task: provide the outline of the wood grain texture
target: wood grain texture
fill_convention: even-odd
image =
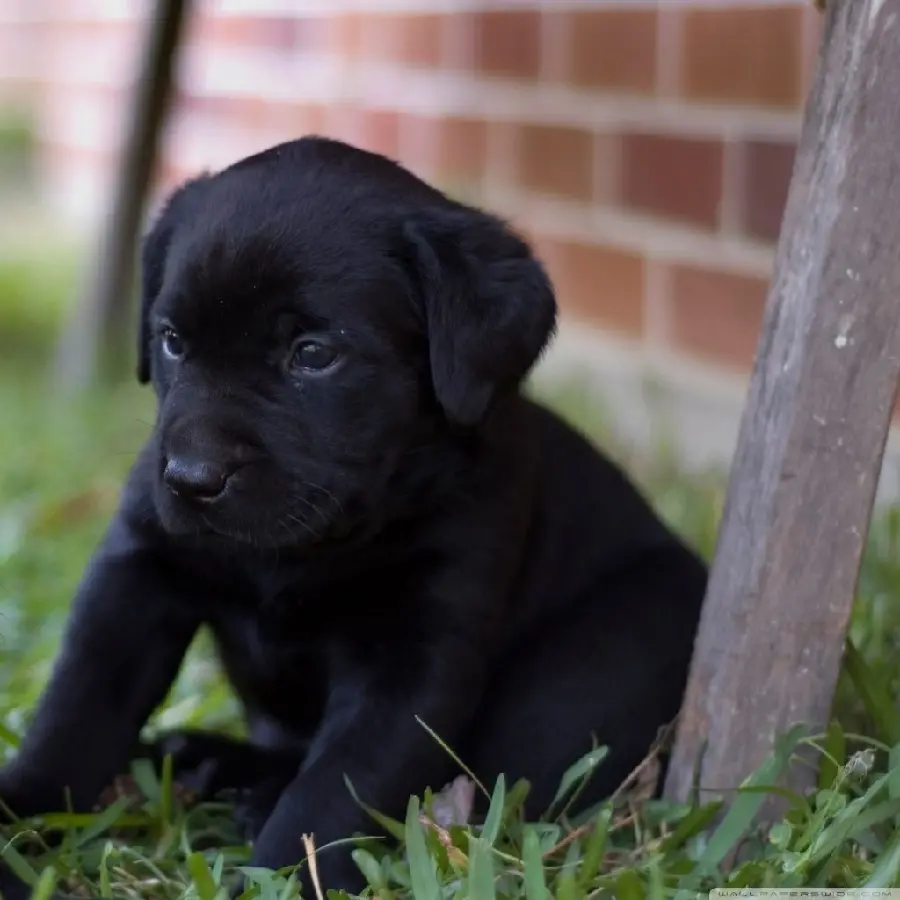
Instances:
[[[666,786],[668,797],[686,799],[698,772],[700,790],[735,787],[765,759],[776,735],[798,721],[822,729],[828,720],[900,370],[900,96],[900,0],[855,0],[829,4],[817,74],[808,102],[757,353],[691,673]],[[797,767],[790,777],[800,789],[812,779],[811,771]]]

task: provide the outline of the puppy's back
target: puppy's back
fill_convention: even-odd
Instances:
[[[539,443],[539,458],[533,515],[534,521],[523,579],[525,610],[538,617],[547,612],[554,613],[594,592],[602,604],[603,583],[635,566],[672,566],[674,603],[681,605],[685,619],[695,619],[700,605],[705,567],[701,560],[663,521],[623,470],[557,414],[535,402],[524,400],[534,439]],[[685,587],[681,591],[676,582],[683,572]]]

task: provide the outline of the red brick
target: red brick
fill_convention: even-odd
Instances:
[[[332,104],[327,108],[322,125],[322,134],[328,137],[344,141],[356,145],[361,144],[365,138],[365,132],[364,111],[354,104],[340,103],[342,104]]]
[[[669,268],[669,292],[665,317],[669,340],[674,348],[692,356],[747,372],[752,365],[762,320],[768,285],[766,279],[683,265],[675,265]]]
[[[399,115],[396,111],[388,110],[365,110],[362,115],[362,136],[361,147],[397,160],[399,154]]]
[[[287,52],[310,48],[325,35],[326,20],[311,17],[300,19],[289,16],[259,15],[220,15],[208,14],[200,17],[193,29],[193,38],[203,45],[257,46]]]
[[[438,67],[443,61],[443,35],[448,16],[444,15],[427,14],[399,15],[376,14],[360,16],[360,56],[366,59],[425,67]]]
[[[685,94],[691,99],[711,102],[738,103],[777,107],[797,107],[802,100],[803,78],[802,5],[735,7],[729,6],[684,10],[681,80]]]
[[[643,212],[712,229],[717,225],[723,190],[723,147],[719,141],[681,138],[648,134],[628,134],[622,138],[621,173],[622,200],[625,204]]]
[[[399,132],[399,116],[395,111],[366,109],[349,103],[326,106],[306,105],[298,108],[298,124],[303,124],[302,133],[318,134],[344,141],[358,147],[394,158],[398,156]]]
[[[290,114],[290,126],[295,132],[295,136],[300,136],[304,134],[324,134],[326,127],[326,109],[322,104],[303,103],[293,104]]]
[[[593,193],[593,135],[586,130],[574,127],[527,124],[521,124],[514,127],[513,136],[517,182],[529,190],[572,199],[590,201]]]
[[[441,120],[438,169],[452,176],[474,179],[483,176],[486,167],[487,155],[487,125],[485,121],[461,117],[448,117]]]
[[[644,8],[632,10],[617,7],[609,9],[590,9],[555,14],[566,18],[564,30],[567,37],[565,79],[580,87],[644,93],[653,92],[656,83],[657,67],[657,10]]]
[[[330,52],[345,57],[351,58],[356,56],[360,53],[362,42],[362,24],[363,16],[354,13],[340,12],[329,17],[324,46]]]
[[[257,129],[263,127],[270,114],[270,103],[260,97],[243,97],[231,95],[202,95],[183,93],[178,96],[177,113],[181,115],[203,117],[216,120],[229,126],[239,125],[249,129]]]
[[[406,156],[405,160],[415,171],[420,171],[429,178],[475,180],[484,176],[487,154],[487,123],[482,120],[453,116],[445,117],[404,114],[402,118],[405,139],[404,148]]]
[[[324,121],[324,106],[273,98],[265,102],[261,120],[252,132],[253,139],[258,138],[264,145],[269,146],[298,138],[305,134],[321,132]]]
[[[350,104],[330,105],[321,123],[320,130],[328,136],[342,140],[361,148],[395,158],[399,155],[399,113],[387,110],[374,110],[363,108]]]
[[[639,256],[614,248],[537,236],[533,240],[533,245],[538,256],[545,264],[556,289],[561,313],[611,331],[635,338],[642,337],[644,322],[644,260]]]
[[[160,199],[168,195],[198,173],[179,165],[174,161],[163,160],[156,168],[151,189],[151,194],[154,199],[150,206],[156,206]]]
[[[621,141],[619,135],[607,133],[595,134],[594,143],[594,170],[593,201],[598,204],[605,205],[619,203],[621,198]]]
[[[473,16],[472,23],[474,65],[475,69],[489,75],[534,79],[540,73],[541,53],[541,13],[536,10],[508,10],[478,13]]]
[[[795,142],[784,143],[761,141],[751,141],[745,147],[745,171],[743,207],[745,211],[745,230],[750,236],[772,242],[777,240],[791,179],[796,149]]]

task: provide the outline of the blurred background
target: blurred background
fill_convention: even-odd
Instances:
[[[153,394],[134,380],[134,338],[128,321],[133,271],[103,282],[115,259],[115,238],[134,248],[128,216],[116,215],[125,147],[143,151],[150,177],[147,194],[132,220],[141,230],[167,190],[203,169],[216,169],[267,146],[311,132],[338,137],[393,157],[453,195],[500,212],[531,240],[554,278],[562,314],[561,330],[530,387],[621,462],[667,521],[706,557],[711,558],[807,95],[821,37],[822,17],[808,0],[197,0],[189,5],[160,141],[134,140],[138,90],[151,28],[168,0],[0,0],[0,761],[11,752],[52,665],[74,591],[117,503],[121,483],[154,418]],[[868,686],[864,691],[843,671],[834,711],[845,730],[894,742],[900,693],[900,507],[897,503],[900,445],[894,432],[889,443],[850,630]],[[170,697],[154,717],[155,725],[240,729],[235,700],[202,641],[193,650]],[[105,283],[117,309],[114,344],[126,362],[115,378],[86,378],[102,318],[95,302]],[[172,840],[153,832],[135,841],[179,884],[191,881]],[[115,868],[130,897],[141,857],[122,853]],[[106,860],[105,837],[97,831],[75,845]],[[154,879],[145,896],[161,897]]]
[[[709,555],[760,323],[806,95],[816,60],[823,19],[808,0],[583,0],[199,0],[190,5],[175,73],[174,95],[164,123],[142,220],[153,213],[165,191],[190,175],[308,132],[329,134],[390,155],[455,196],[485,205],[506,217],[532,240],[554,279],[562,312],[561,333],[538,370],[534,386],[627,465],[669,519]],[[72,589],[115,504],[119,484],[153,417],[152,398],[129,378],[73,394],[67,369],[58,366],[60,331],[78,315],[105,260],[97,242],[109,224],[120,158],[149,25],[159,8],[148,0],[0,0],[0,638],[0,694],[6,689],[13,718],[41,681]],[[867,600],[854,634],[872,660],[896,640],[899,613],[885,606],[900,580],[900,521],[892,509],[874,534],[863,585]],[[882,499],[896,495],[897,441],[892,436],[882,482]]]
[[[642,444],[663,430],[689,463],[728,463],[755,345],[806,92],[817,54],[822,18],[809,2],[711,2],[403,0],[199,0],[190,5],[177,70],[175,96],[165,122],[147,213],[151,213],[162,193],[189,175],[307,132],[330,134],[390,155],[453,194],[487,205],[509,218],[532,239],[557,284],[565,326],[544,367],[548,374],[577,371],[599,388],[622,436]],[[1,241],[90,241],[110,209],[114,175],[153,2],[146,0],[0,0],[0,140],[5,154]],[[76,301],[78,280],[71,282],[63,302]]]

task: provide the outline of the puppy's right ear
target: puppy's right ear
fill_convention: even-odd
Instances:
[[[148,383],[151,375],[151,355],[150,312],[163,284],[166,261],[173,235],[201,194],[210,176],[205,174],[186,182],[172,193],[163,205],[145,236],[142,243],[140,263],[141,267],[137,359],[137,379],[142,384]]]

